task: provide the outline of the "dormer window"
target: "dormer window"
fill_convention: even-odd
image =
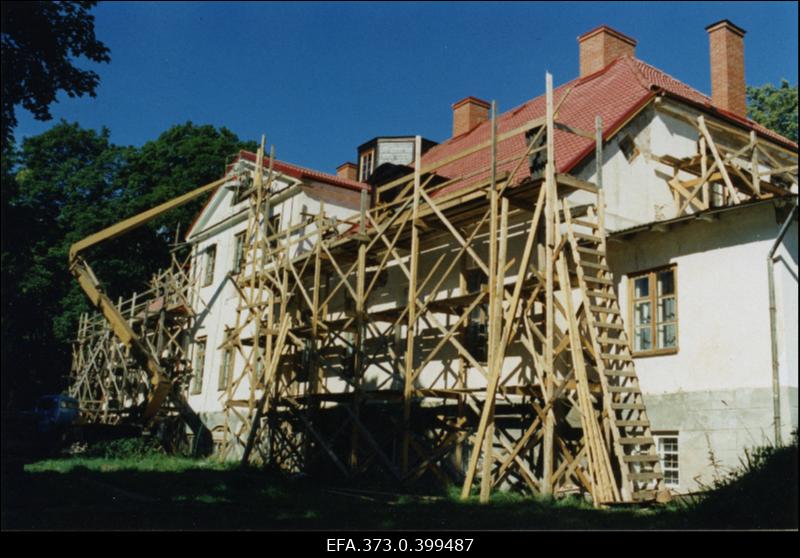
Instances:
[[[371,175],[374,170],[374,163],[375,151],[376,150],[372,149],[361,154],[360,159],[360,163],[359,180],[363,182],[367,181]]]
[[[635,143],[631,137],[626,134],[619,142],[619,146],[628,162],[632,162],[638,155],[639,151]]]
[[[237,205],[246,199],[253,185],[253,179],[250,173],[247,165],[243,160],[239,160],[233,167],[233,171],[236,177],[235,183],[232,187],[233,192],[232,205]]]
[[[252,180],[249,176],[244,178],[240,179],[234,190],[234,195],[232,201],[232,205],[237,205],[246,200],[252,189]]]

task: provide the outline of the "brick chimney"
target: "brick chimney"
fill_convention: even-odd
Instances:
[[[579,46],[580,78],[601,70],[617,58],[624,55],[635,56],[636,41],[629,37],[605,25],[603,25],[578,37]]]
[[[483,122],[489,120],[490,103],[471,96],[463,99],[452,105],[453,113],[453,131],[452,136],[455,137],[467,132]]]
[[[358,169],[357,165],[351,162],[346,162],[336,168],[337,175],[338,177],[350,180],[357,181],[358,177]]]
[[[712,102],[714,106],[743,117],[746,117],[746,89],[744,73],[744,40],[745,31],[728,20],[722,20],[705,27],[709,35],[710,51],[711,81]]]

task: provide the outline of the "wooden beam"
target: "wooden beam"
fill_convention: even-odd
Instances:
[[[702,115],[698,117],[698,126],[705,139],[718,167],[727,188],[733,204],[738,206],[739,202],[737,192],[733,185],[725,167],[724,163],[708,130],[705,123],[704,117]]]

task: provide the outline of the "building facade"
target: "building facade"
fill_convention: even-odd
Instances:
[[[270,385],[286,394],[282,404],[293,417],[282,426],[266,421],[273,460],[282,450],[299,456],[310,442],[296,433],[303,426],[342,471],[373,459],[392,472],[401,461],[405,472],[412,440],[399,445],[374,439],[363,423],[384,421],[381,411],[417,390],[423,411],[428,398],[444,401],[428,413],[443,427],[430,436],[453,453],[447,464],[462,473],[476,467],[461,420],[465,410],[481,415],[470,393],[488,389],[492,311],[483,293],[495,285],[502,299],[529,286],[516,287],[531,269],[545,270],[545,252],[526,249],[528,231],[540,210],[525,189],[535,192],[552,163],[563,211],[554,234],[571,239],[566,220],[605,233],[601,264],[584,264],[609,271],[622,319],[619,336],[606,341],[627,346],[636,369],[637,387],[614,386],[620,391],[640,389],[647,412],[646,428],[657,448],[665,486],[680,493],[698,490],[737,465],[746,448],[787,440],[797,426],[797,145],[747,119],[744,113],[743,30],[726,20],[709,26],[713,90],[710,98],[634,57],[636,41],[605,26],[579,37],[581,76],[551,90],[557,125],[544,141],[546,97],[539,97],[491,119],[490,103],[469,96],[453,105],[453,136],[438,145],[420,138],[376,138],[358,147],[358,165],[345,162],[334,176],[280,162],[241,152],[226,184],[214,193],[186,236],[192,247],[192,274],[197,283],[191,356],[193,369],[187,399],[223,447],[231,438],[248,449],[250,425],[259,423]],[[513,461],[529,486],[539,486],[530,471],[534,460],[544,469],[542,451],[513,446],[530,435],[502,414],[528,404],[542,367],[529,348],[544,310],[532,295],[526,332],[516,331],[498,369],[503,403],[497,429],[513,433],[505,441],[499,434],[494,445],[511,455],[498,467],[503,474]],[[507,254],[494,254],[478,213],[436,223],[417,216],[398,174],[415,172],[427,204],[440,213],[489,203],[475,201],[476,187],[502,177],[511,194],[502,202]],[[380,216],[414,221],[414,236],[382,237]],[[349,465],[336,456],[348,436],[353,446],[372,444],[376,453],[367,459],[351,448]],[[558,409],[566,418],[560,435],[567,441],[584,418],[579,412]],[[491,281],[484,267],[495,257],[508,262],[499,287]],[[357,397],[345,427],[335,427],[346,396]],[[580,453],[566,454],[555,474],[572,474]],[[588,397],[598,397],[601,381],[590,370]],[[266,197],[253,201],[253,182],[268,182]],[[495,145],[495,177],[489,179],[489,144]],[[404,322],[412,307],[427,311],[414,322]],[[371,256],[370,247],[385,242],[384,258]],[[294,326],[272,320],[278,306]],[[556,327],[567,332],[570,321],[555,316]],[[554,351],[567,354],[566,333]],[[576,242],[572,250],[591,254],[594,250]],[[271,285],[270,295],[255,288],[257,281]],[[373,403],[371,415],[359,402],[362,396]],[[347,279],[355,268],[362,270],[359,282]],[[338,238],[354,242],[335,252]],[[422,462],[425,468],[442,454],[434,453]],[[566,269],[556,282],[573,281]],[[586,214],[600,218],[600,226],[586,221]],[[415,248],[417,232],[427,239]]]

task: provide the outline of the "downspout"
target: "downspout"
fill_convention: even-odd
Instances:
[[[772,365],[772,380],[775,446],[782,446],[781,433],[780,395],[778,347],[777,334],[777,314],[774,277],[774,259],[775,253],[790,225],[793,218],[797,215],[798,209],[797,201],[784,222],[775,241],[767,255],[770,325],[770,334]]]

